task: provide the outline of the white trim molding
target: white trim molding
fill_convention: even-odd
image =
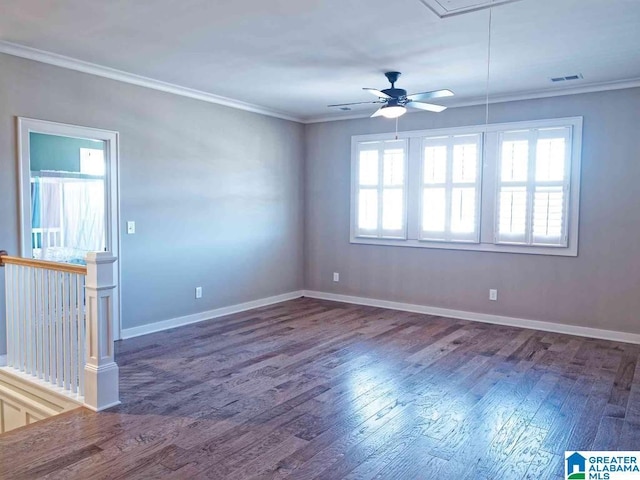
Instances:
[[[0,53],[6,54],[114,80],[211,103],[295,122],[306,124],[365,118],[370,117],[371,111],[354,112],[343,114],[333,112],[321,115],[299,116],[267,107],[250,103],[179,85],[139,75],[35,48],[0,40]],[[525,91],[493,96],[489,100],[489,104],[595,92],[640,87],[640,77],[613,81],[583,84],[572,87]],[[458,100],[446,101],[449,108],[484,105],[486,101],[485,97],[469,98],[462,97]],[[410,113],[419,113],[418,110]]]
[[[112,68],[50,52],[5,41],[0,40],[0,53],[6,54],[85,73],[181,96],[251,112],[301,123],[302,120],[292,115],[265,107],[195,89],[174,84]]]
[[[7,356],[5,353],[4,355],[0,355],[0,367],[3,367],[7,365]]]
[[[631,333],[549,322],[465,311],[375,299],[324,292],[307,290],[303,292],[305,297],[388,309],[433,315],[458,319],[544,331],[627,343],[640,344],[640,334]]]
[[[122,330],[122,338],[125,339],[136,337],[169,329],[209,320],[228,315],[242,312],[298,298],[304,296],[304,292],[301,290],[255,300],[243,303],[189,315],[184,316],[144,325],[128,328]]]
[[[640,344],[640,334],[623,332],[542,321],[473,312],[369,298],[309,290],[300,290],[203,312],[122,330],[122,338],[127,339],[217,318],[295,299],[302,297],[383,308],[394,310],[433,315],[464,320],[558,333],[635,344]]]
[[[523,91],[510,94],[500,94],[490,97],[488,103],[493,104],[548,98],[605,91],[610,91],[640,87],[640,78],[627,79],[605,82],[583,84],[571,87],[560,88],[556,87],[550,89]],[[370,110],[342,114],[338,113],[332,113],[304,118],[302,122],[306,124],[320,123],[336,121],[369,118],[372,112]],[[449,108],[454,108],[486,105],[488,100],[484,97],[452,97],[442,102]],[[408,109],[407,114],[425,113],[419,110]]]

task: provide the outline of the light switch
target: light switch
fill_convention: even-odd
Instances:
[[[135,234],[135,221],[127,221],[127,234]]]

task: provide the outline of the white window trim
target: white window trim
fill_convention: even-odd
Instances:
[[[562,118],[467,126],[448,128],[352,136],[351,161],[351,192],[350,243],[357,244],[442,249],[559,256],[578,256],[580,180],[582,149],[582,135],[583,117],[565,117]],[[571,144],[569,206],[567,213],[567,229],[568,239],[567,246],[535,246],[495,243],[494,220],[495,216],[498,157],[491,158],[483,152],[493,152],[497,154],[497,132],[507,130],[572,126]],[[444,242],[420,240],[419,197],[420,190],[415,186],[423,180],[420,176],[422,138],[427,137],[468,134],[482,133],[483,154],[481,156],[481,184],[479,217],[480,243]],[[408,166],[406,173],[406,191],[407,239],[374,238],[358,236],[356,231],[355,170],[357,163],[358,142],[390,140],[396,139],[407,139],[409,146],[407,158]]]

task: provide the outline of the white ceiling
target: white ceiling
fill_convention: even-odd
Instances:
[[[326,108],[326,104],[374,99],[360,87],[387,88],[383,71],[398,70],[404,73],[397,86],[413,92],[445,88],[453,89],[457,96],[441,101],[447,105],[474,102],[485,95],[489,9],[440,18],[420,0],[58,0],[1,0],[0,40],[46,51],[264,107],[305,121],[374,111],[374,107],[358,107],[349,112]],[[588,87],[625,81],[640,82],[640,0],[523,0],[493,7],[490,87],[491,97],[529,95],[575,87]],[[548,78],[583,73],[584,80],[552,84]]]

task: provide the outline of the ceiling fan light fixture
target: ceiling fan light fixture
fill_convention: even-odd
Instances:
[[[406,107],[399,105],[389,105],[381,107],[380,111],[380,115],[384,116],[385,118],[392,119],[398,118],[406,113]]]

